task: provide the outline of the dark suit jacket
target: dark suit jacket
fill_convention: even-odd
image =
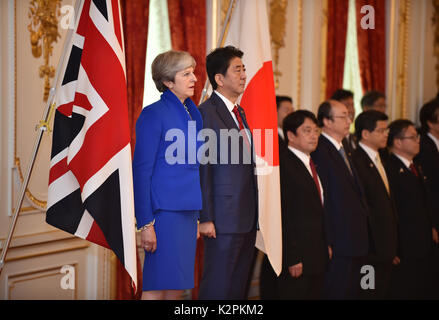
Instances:
[[[325,137],[322,134],[319,139],[319,143],[317,148],[311,155],[314,161],[325,191],[325,216],[328,220],[327,225],[327,235],[329,243],[333,248],[334,257],[358,257],[365,256],[368,251],[368,232],[367,219],[368,211],[366,201],[363,195],[363,191],[359,179],[352,161],[351,166],[354,176],[351,175],[342,157],[332,143]]]
[[[352,157],[353,152],[357,149],[358,145],[356,137],[354,134],[350,133],[348,136],[343,139],[342,143],[347,153],[350,153]]]
[[[288,144],[279,134],[278,137],[278,141],[279,149],[279,153],[288,149]]]
[[[328,258],[328,250],[324,226],[324,212],[318,190],[312,177],[302,161],[291,150],[287,149],[280,156],[280,170],[282,217],[283,249],[283,270],[288,273],[288,267],[303,262],[303,275],[321,274],[325,271]]]
[[[436,146],[433,140],[426,134],[421,135],[420,153],[416,156],[416,160],[422,167],[424,175],[427,177],[426,184],[429,189],[432,201],[431,202],[432,207],[433,211],[432,221],[434,226],[439,230],[439,151]]]
[[[398,255],[403,259],[414,259],[427,257],[430,253],[432,241],[431,209],[428,204],[428,197],[426,190],[424,179],[420,166],[416,166],[420,174],[420,178],[416,177],[403,163],[402,161],[393,154],[389,156],[386,168],[391,189],[393,190],[398,216],[398,228],[399,238]]]
[[[226,106],[219,96],[212,92],[211,97],[198,107],[203,119],[204,128],[212,129],[215,133],[217,138],[216,148],[217,146],[216,164],[209,163],[200,165],[200,175],[203,200],[203,208],[200,215],[200,222],[214,221],[216,233],[226,233],[228,234],[249,232],[254,229],[257,223],[258,202],[257,191],[257,181],[254,172],[254,161],[247,164],[243,163],[243,158],[241,155],[238,164],[232,164],[232,159],[230,143],[227,143],[228,149],[227,164],[221,164],[221,155],[224,157],[225,150],[221,150],[220,145],[220,129],[239,129],[236,124]],[[240,150],[244,150],[243,141],[244,140],[240,139]],[[246,125],[245,116],[242,114],[243,119]]]
[[[369,246],[370,244],[369,253],[374,258],[381,260],[391,260],[397,255],[397,216],[392,191],[389,195],[377,167],[360,145],[355,151],[353,157],[354,164],[362,182],[369,209],[369,221],[370,233]]]

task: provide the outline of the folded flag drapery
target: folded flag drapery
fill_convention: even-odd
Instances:
[[[265,0],[238,0],[233,12],[227,36],[225,40],[225,45],[232,45],[244,51],[243,61],[247,71],[247,84],[241,100],[241,105],[245,111],[249,126],[253,133],[253,139],[255,143],[255,150],[258,161],[259,217],[260,230],[257,236],[256,246],[261,250],[266,253],[275,272],[279,275],[282,268],[282,234],[278,143],[277,126],[277,113],[271,53],[267,4]]]
[[[68,45],[67,54],[60,79],[57,89],[50,171],[46,223],[82,238],[112,250],[124,266],[133,281],[133,287],[137,286],[135,227],[130,138],[127,99],[127,86],[125,68],[125,53],[119,0],[79,0],[80,2],[72,38]]]

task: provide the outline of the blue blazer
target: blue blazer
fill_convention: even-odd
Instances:
[[[347,155],[353,172],[353,177],[350,173],[342,157],[332,143],[325,136],[320,135],[318,146],[311,156],[316,165],[316,169],[321,180],[324,190],[324,206],[327,230],[328,244],[331,245],[335,256],[342,257],[358,257],[365,256],[368,252],[368,208],[361,182],[349,154]]]
[[[193,121],[192,121],[181,102],[170,90],[166,90],[158,101],[144,108],[139,117],[136,124],[136,143],[133,161],[133,173],[135,212],[138,228],[154,220],[154,213],[158,210],[181,211],[199,211],[202,207],[202,201],[199,172],[199,163],[196,156],[200,145],[197,141],[197,134],[202,128],[202,122],[201,115],[195,105],[190,98],[185,100]]]

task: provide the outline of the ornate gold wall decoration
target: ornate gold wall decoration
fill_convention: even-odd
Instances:
[[[23,176],[20,161],[20,159],[17,154],[17,91],[18,93],[17,86],[17,1],[19,0],[15,0],[14,3],[14,160],[15,168],[17,169],[21,183],[23,182]],[[41,200],[35,197],[29,189],[28,187],[25,192],[26,197],[35,207],[23,207],[21,208],[20,212],[32,211],[36,208],[45,209],[48,201]],[[15,210],[15,208],[12,208],[11,215]],[[28,28],[29,30],[30,26],[29,24]],[[60,0],[54,0],[57,1],[62,1]]]
[[[433,24],[435,28],[434,35],[434,54],[436,57],[437,61],[436,65],[437,83],[437,87],[439,91],[439,0],[432,0],[434,9]]]
[[[325,97],[327,83],[326,76],[327,49],[327,42],[328,20],[328,0],[323,0],[322,6],[322,10],[321,41],[321,69],[320,74],[321,72],[320,87],[320,101],[324,101],[326,99],[326,95]]]
[[[35,197],[29,190],[30,189],[26,189],[26,196],[32,203],[40,208],[45,209],[46,209],[47,205],[47,201],[41,200]],[[15,165],[18,169],[19,177],[22,184],[24,180],[19,157],[15,157]]]
[[[288,4],[286,0],[270,0],[270,15],[269,13],[270,21],[270,35],[272,47],[272,52],[274,52],[273,60],[274,64],[274,68],[275,88],[278,89],[279,85],[279,77],[283,74],[278,70],[279,56],[279,50],[285,46],[284,38],[285,34],[286,16],[285,18],[287,4]]]
[[[297,92],[296,96],[297,104],[296,102],[297,109],[300,109],[301,103],[301,83],[302,79],[301,75],[302,69],[302,18],[303,4],[302,0],[298,0],[298,40],[297,38],[298,44],[297,43],[298,47],[297,53],[298,51],[297,66]]]
[[[397,100],[397,106],[400,106],[400,112],[399,117],[406,118],[407,116],[407,104],[408,60],[408,34],[411,21],[410,17],[411,9],[411,0],[402,0],[399,4],[398,37],[398,41],[397,67],[397,86],[396,90]]]
[[[60,35],[58,31],[58,19],[60,16],[60,10],[61,0],[31,0],[28,17],[32,20],[28,27],[32,49],[32,53],[35,58],[39,58],[43,54],[44,64],[39,69],[39,74],[40,78],[44,78],[45,83],[44,88],[44,101],[47,101],[49,95],[50,85],[50,78],[53,78],[55,74],[55,68],[50,65],[50,56],[52,55],[53,47],[53,43],[56,42]]]

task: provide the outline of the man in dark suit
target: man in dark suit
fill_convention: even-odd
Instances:
[[[321,104],[318,111],[318,121],[322,131],[317,149],[311,155],[317,167],[317,171],[322,181],[325,197],[324,205],[327,222],[327,232],[328,242],[333,251],[333,257],[329,264],[329,268],[325,278],[324,297],[330,299],[355,299],[359,297],[361,269],[363,258],[368,253],[368,233],[367,220],[368,210],[359,179],[354,166],[349,156],[345,151],[342,145],[342,140],[347,135],[351,123],[346,106],[335,100],[330,100]]]
[[[337,89],[333,94],[330,99],[332,100],[336,100],[342,103],[347,107],[349,116],[352,122],[354,122],[355,116],[354,96],[352,91],[347,90],[343,89]],[[352,133],[348,133],[348,134],[343,141],[343,145],[346,149],[347,152],[352,154],[357,147],[357,143],[355,135]]]
[[[387,108],[386,97],[384,93],[374,90],[372,90],[365,93],[360,102],[363,111],[371,110],[375,110],[386,114]],[[386,147],[379,150],[380,157],[384,164],[385,164],[389,156],[389,151]]]
[[[347,107],[349,116],[352,122],[354,121],[355,117],[354,96],[353,92],[349,90],[341,89],[337,89],[333,94],[330,99],[339,101]]]
[[[283,127],[283,121],[285,117],[294,111],[293,102],[291,97],[285,96],[276,96],[277,116],[278,122],[279,152],[281,152],[286,149],[288,145],[288,141],[284,135],[282,125]]]
[[[427,103],[422,107],[420,112],[421,130],[420,152],[415,159],[422,166],[424,174],[427,178],[426,182],[431,195],[433,211],[432,221],[435,228],[439,231],[439,145],[439,100],[435,99]],[[433,280],[434,288],[432,293],[434,298],[439,299],[439,246],[434,244],[433,257],[433,271],[434,269]]]
[[[354,163],[363,184],[365,195],[369,209],[369,253],[365,261],[365,264],[374,266],[375,281],[375,285],[373,289],[361,290],[361,297],[368,299],[384,299],[389,298],[389,293],[392,265],[397,253],[397,216],[393,198],[386,173],[379,154],[379,149],[386,147],[388,134],[387,123],[388,118],[385,114],[375,110],[369,110],[360,114],[355,121],[356,135],[359,146],[354,153],[353,157]]]
[[[266,254],[264,254],[262,259],[260,275],[260,298],[263,300],[274,300],[278,299],[277,278],[278,278],[270,263]],[[287,115],[291,114],[294,111],[292,98],[287,96],[276,96],[277,113],[278,125],[278,135],[279,153],[280,155],[287,150],[288,142],[287,142],[283,132],[283,121]]]
[[[399,262],[392,271],[391,292],[393,298],[402,299],[424,299],[429,297],[429,287],[431,279],[431,259],[432,239],[437,236],[436,230],[432,229],[431,216],[431,209],[425,184],[425,177],[421,168],[418,164],[413,162],[414,157],[418,154],[420,146],[419,141],[419,136],[412,122],[408,120],[401,119],[391,123],[389,129],[388,146],[391,152],[386,168],[388,175],[390,187],[394,194],[398,217],[398,258]]]
[[[381,92],[374,90],[366,92],[366,93],[362,98],[360,102],[363,111],[372,110],[381,111],[379,112],[386,113],[387,106],[386,101],[386,96]]]
[[[280,155],[280,174],[282,211],[283,265],[282,272],[277,281],[279,299],[318,299],[322,298],[322,292],[329,251],[327,244],[324,225],[324,212],[323,208],[324,194],[322,185],[310,156],[317,146],[320,131],[317,125],[317,120],[312,112],[304,110],[299,110],[289,115],[284,119],[283,126],[284,134],[288,141],[288,149]]]
[[[245,67],[242,61],[243,52],[231,46],[216,49],[207,56],[206,61],[207,72],[214,91],[208,100],[201,104],[199,108],[203,118],[204,129],[212,129],[218,138],[216,143],[217,153],[211,162],[200,166],[200,176],[203,195],[203,207],[200,217],[200,232],[205,238],[204,265],[199,295],[199,299],[245,299],[248,281],[250,276],[255,249],[256,231],[258,215],[258,206],[257,183],[254,171],[254,163],[251,149],[251,133],[243,131],[249,129],[245,117],[244,110],[235,103],[244,90],[246,81]],[[220,131],[230,132],[232,136],[237,134],[238,130],[242,130],[239,139],[239,163],[233,163],[234,153],[233,137],[227,140],[226,146],[229,150],[224,150],[224,145],[220,144],[221,136]],[[245,154],[250,154],[251,161],[244,161]]]

